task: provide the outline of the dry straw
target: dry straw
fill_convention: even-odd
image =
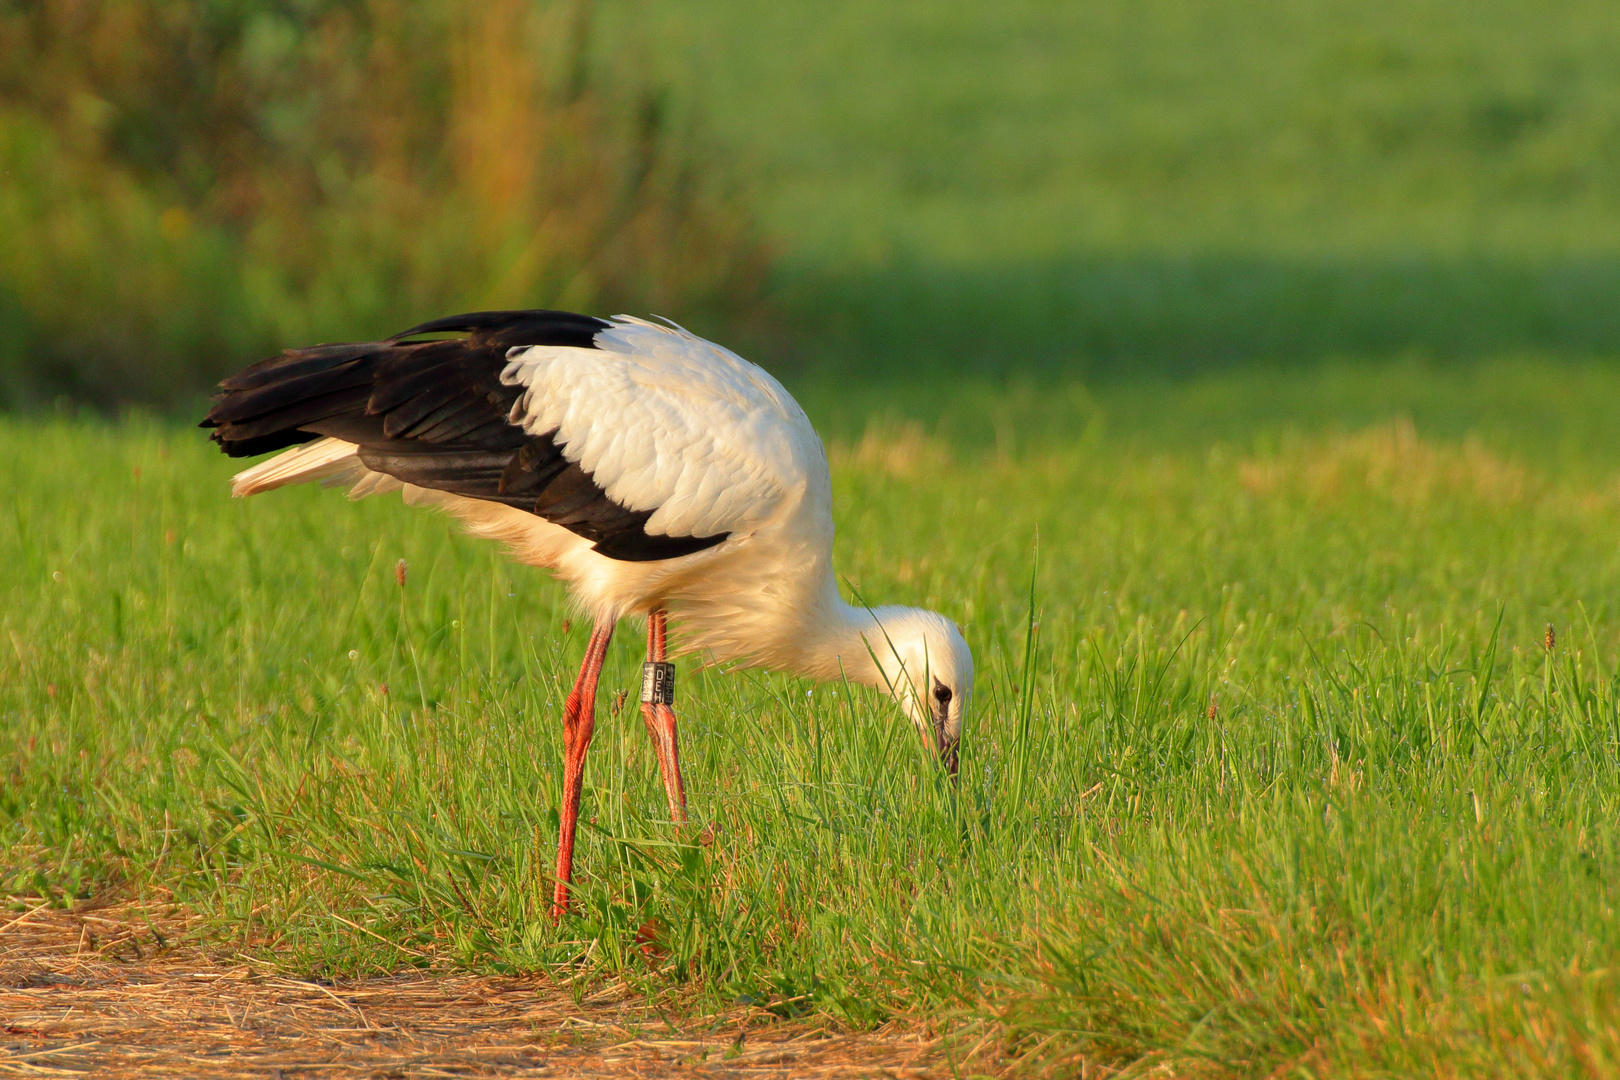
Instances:
[[[258,955],[206,947],[200,924],[172,905],[129,903],[64,911],[43,901],[26,903],[0,920],[0,1077],[181,1075],[197,1077],[336,1076],[640,1076],[675,1069],[697,1076],[758,1077],[950,1076],[945,1045],[919,1028],[897,1026],[863,1034],[834,1031],[821,1022],[782,1022],[761,1010],[742,1008],[725,1014],[686,1016],[655,1006],[620,983],[580,995],[541,977],[489,977],[432,969],[352,981],[312,981],[291,976]]]

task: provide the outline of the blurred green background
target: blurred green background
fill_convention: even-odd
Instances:
[[[1453,365],[1510,360],[1601,361],[1620,349],[1620,6],[1595,0],[1243,0],[748,3],[743,0],[404,2],[345,0],[6,0],[0,3],[0,397],[16,406],[67,396],[99,404],[184,402],[230,367],[286,344],[383,334],[451,309],[532,304],[662,313],[745,348],[802,390],[853,374],[888,384],[926,372],[993,382],[1173,377],[1231,366],[1296,369],[1368,361]]]

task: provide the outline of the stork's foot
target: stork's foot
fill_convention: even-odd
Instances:
[[[664,785],[671,821],[684,824],[687,817],[683,779],[680,771],[676,717],[670,707],[643,702],[642,711],[644,723],[653,743]]]

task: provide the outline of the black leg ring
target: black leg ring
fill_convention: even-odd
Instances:
[[[675,700],[674,692],[675,684],[675,664],[667,662],[646,662],[643,666],[641,697],[643,703],[654,704],[673,705]]]

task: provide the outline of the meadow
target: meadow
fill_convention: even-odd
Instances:
[[[131,892],[205,912],[210,939],[301,974],[333,976],[417,965],[549,972],[579,988],[624,979],[673,1011],[741,1001],[858,1026],[899,1018],[960,1032],[964,1064],[1063,1074],[1099,1067],[1193,1075],[1614,1075],[1616,1069],[1620,752],[1620,461],[1602,445],[1620,410],[1620,374],[1539,364],[1473,370],[1358,366],[1341,385],[1312,381],[1316,419],[1269,373],[1068,397],[1084,431],[1016,447],[894,418],[832,443],[842,573],[862,598],[933,605],[961,620],[980,667],[958,789],[948,784],[891,705],[865,691],[684,664],[680,709],[693,821],[683,830],[665,822],[655,764],[633,707],[614,712],[613,690],[632,688],[641,658],[631,630],[613,651],[587,785],[580,914],[554,926],[545,914],[560,765],[558,711],[586,638],[554,586],[428,513],[308,488],[232,503],[226,462],[195,433],[154,421],[10,420],[0,427],[0,483],[13,497],[0,532],[0,826],[5,894],[68,905]],[[1242,426],[1200,437],[1200,422],[1225,399],[1252,403]],[[1039,407],[980,396],[963,413]]]
[[[1260,359],[1282,367],[1369,357],[1489,358],[1525,350],[1590,358],[1620,349],[1613,297],[1620,280],[1620,190],[1614,180],[1620,143],[1620,12],[1597,0],[1456,0],[1199,3],[1194,0],[969,3],[964,0],[756,5],[739,0],[679,0],[659,5],[601,0],[604,52],[638,42],[737,158],[761,227],[779,252],[774,297],[809,347],[786,351],[807,373],[827,365],[864,378],[901,368],[992,376],[1033,369],[1103,378],[1193,373]]]
[[[197,913],[208,946],[314,978],[397,970],[545,971],[576,991],[621,981],[676,1017],[740,1003],[862,1030],[892,1020],[950,1031],[964,1071],[1193,1076],[1620,1076],[1620,443],[1619,8],[1591,0],[1052,3],[437,3],[51,3],[0,6],[0,398],[0,579],[0,895],[20,910],[132,897]],[[679,709],[693,823],[672,828],[634,703],[615,711],[641,660],[633,626],[614,645],[588,779],[579,914],[555,926],[545,914],[561,760],[559,709],[587,639],[556,587],[430,514],[308,489],[231,502],[228,463],[185,423],[210,381],[280,345],[384,333],[452,309],[545,304],[668,314],[767,363],[799,396],[829,441],[846,587],[862,600],[934,606],[960,621],[979,661],[959,787],[943,779],[891,705],[866,691],[683,663]]]

